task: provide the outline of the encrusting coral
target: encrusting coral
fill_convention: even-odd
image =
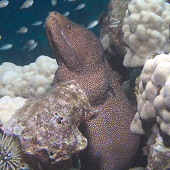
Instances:
[[[28,98],[37,96],[43,94],[51,88],[53,84],[53,81],[54,75],[57,69],[57,64],[55,60],[49,57],[43,55],[38,57],[34,63],[31,63],[22,67],[9,62],[5,62],[0,65],[0,97],[6,96],[15,97],[19,96],[24,98]]]
[[[127,9],[126,12],[124,20],[124,25],[122,28],[124,34],[123,38],[128,47],[127,48],[127,52],[125,56],[123,64],[127,67],[134,67],[143,66],[147,59],[149,59],[149,55],[153,52],[164,53],[170,53],[169,35],[170,9],[170,4],[168,3],[164,0],[132,0]]]
[[[11,134],[19,136],[21,142],[22,148],[22,153],[30,155],[36,155],[40,162],[48,162],[56,163],[60,161],[70,159],[73,153],[75,153],[86,148],[87,144],[87,139],[82,135],[78,129],[78,127],[82,120],[86,120],[94,116],[95,116],[96,110],[92,109],[85,94],[85,93],[75,81],[69,81],[71,82],[60,83],[56,84],[50,91],[41,96],[30,99],[26,102],[22,108],[18,109],[6,123],[4,123],[1,129],[7,134]]]
[[[130,128],[133,133],[140,134],[144,134],[150,130],[151,130],[152,126],[157,123],[160,124],[160,128],[163,133],[169,135],[170,137],[170,111],[169,113],[170,105],[170,54],[166,55],[167,54],[159,54],[161,55],[157,55],[154,59],[151,59],[147,60],[144,66],[142,73],[141,81],[139,85],[138,103],[137,112],[131,124]]]

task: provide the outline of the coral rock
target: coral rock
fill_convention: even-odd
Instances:
[[[41,161],[47,161],[50,159],[53,163],[63,160],[69,159],[72,154],[77,152],[86,148],[87,144],[86,138],[79,132],[78,127],[82,120],[88,119],[94,114],[83,90],[79,87],[75,81],[69,81],[71,82],[60,83],[55,85],[52,90],[51,90],[42,96],[38,98],[34,98],[27,101],[25,105],[15,113],[12,117],[7,123],[3,125],[3,129],[5,133],[9,134],[13,134],[20,137],[21,142],[22,146],[22,150],[25,154],[38,155]]]
[[[160,136],[159,131],[156,138],[156,143],[152,145],[151,144],[150,151],[150,152],[148,156],[148,164],[146,168],[146,170],[165,170],[170,168],[170,149],[164,146],[163,138]]]
[[[117,53],[124,54],[125,54],[125,44],[123,40],[123,36],[122,29],[124,17],[126,10],[130,1],[131,0],[121,0],[123,1],[115,0],[111,0],[109,3],[109,32],[110,42],[115,49],[116,49]],[[120,52],[118,51],[122,51]]]

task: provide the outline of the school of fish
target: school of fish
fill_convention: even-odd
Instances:
[[[38,46],[38,42],[36,42],[32,40],[27,40],[29,41],[26,41],[22,49],[28,49],[28,51],[32,51]],[[22,10],[26,9],[30,7],[34,4],[35,1],[33,0],[25,0],[25,2],[21,3],[20,6],[17,7],[21,10]],[[0,43],[0,50],[7,50],[11,49],[14,45],[12,43],[8,42],[4,43],[6,44],[1,44],[1,40]],[[16,34],[26,34],[29,30],[27,26],[23,25],[23,26],[19,28],[16,30]],[[74,9],[72,12],[81,10],[86,7],[86,3],[79,3]],[[91,21],[86,27],[88,29],[92,29],[98,24],[98,20],[94,19],[96,20]],[[0,9],[6,7],[10,5],[10,1],[6,0],[1,0],[0,3]],[[41,25],[45,22],[44,21],[38,20],[36,21],[35,21],[30,25],[36,27]],[[57,5],[57,0],[51,0],[52,7]],[[70,15],[70,11],[66,11],[62,14],[67,17]],[[71,4],[75,2],[75,0],[63,0]],[[0,40],[4,38],[0,31]]]

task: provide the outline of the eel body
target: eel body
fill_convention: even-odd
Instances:
[[[86,149],[80,153],[81,157],[82,169],[89,170],[126,170],[133,164],[138,148],[140,137],[133,135],[130,131],[130,124],[134,116],[131,106],[115,77],[106,59],[105,60],[103,49],[100,40],[90,31],[82,26],[72,22],[67,18],[57,12],[51,12],[47,18],[45,24],[47,36],[50,45],[59,66],[54,79],[55,82],[62,82],[70,80],[75,80],[84,90],[88,98],[90,103],[94,108],[99,110],[98,116],[93,119],[81,124],[80,128],[83,134],[88,139],[88,145]]]

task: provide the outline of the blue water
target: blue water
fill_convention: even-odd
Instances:
[[[45,27],[41,25],[36,27],[31,26],[35,21],[40,20],[44,22],[49,12],[53,11],[57,11],[61,13],[68,11],[71,13],[68,17],[71,21],[75,22],[84,26],[87,26],[89,22],[97,19],[102,11],[108,11],[108,4],[109,0],[75,0],[74,2],[70,2],[62,0],[58,0],[57,4],[53,7],[50,0],[35,0],[32,6],[26,9],[19,10],[21,5],[26,1],[24,0],[14,0],[16,1],[9,0],[9,4],[5,7],[0,9],[0,14],[1,18],[0,25],[0,34],[2,38],[0,41],[0,47],[5,44],[10,43],[14,45],[11,49],[4,51],[0,51],[0,55],[2,62],[12,62],[18,65],[22,66],[30,63],[35,61],[37,57],[41,55],[45,55],[53,57],[53,55],[48,43],[46,36]],[[32,51],[28,52],[28,49],[22,50],[25,42],[30,39],[35,39],[36,42],[38,42],[38,46]],[[16,30],[24,26],[28,28],[28,32],[24,34],[16,34]],[[82,3],[86,4],[85,8],[78,11],[74,11],[78,4]],[[98,25],[91,30],[99,37],[99,27]]]

